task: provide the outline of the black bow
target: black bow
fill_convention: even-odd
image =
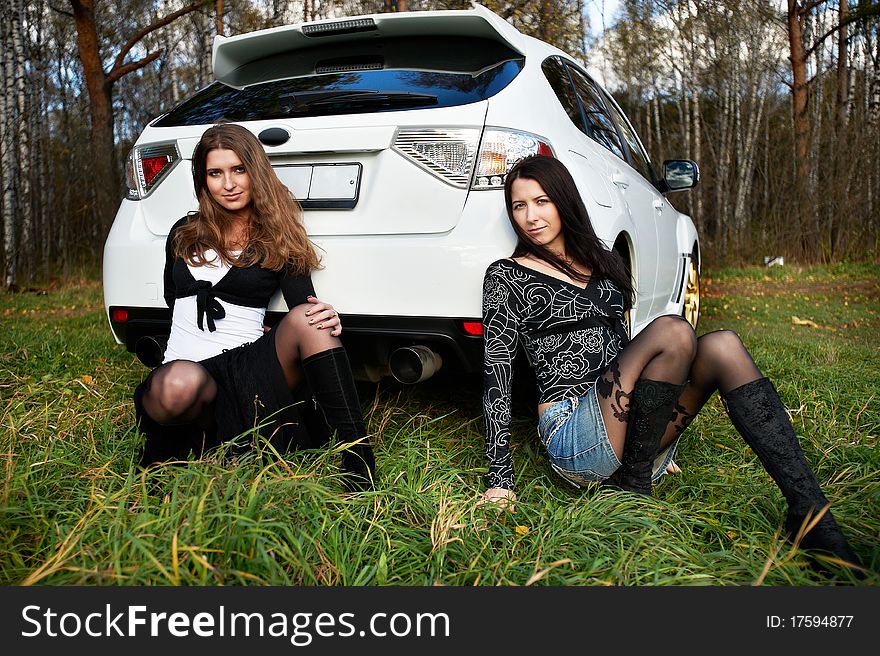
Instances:
[[[210,281],[198,281],[191,289],[195,291],[197,306],[197,324],[199,329],[204,331],[203,318],[207,318],[208,331],[212,332],[216,331],[215,319],[221,319],[225,317],[225,311],[220,303],[211,292],[212,284]]]

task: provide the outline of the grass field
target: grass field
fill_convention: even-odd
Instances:
[[[519,500],[514,514],[474,507],[485,478],[479,380],[439,376],[411,389],[387,383],[361,387],[363,406],[376,439],[380,481],[376,492],[351,496],[341,492],[336,452],[303,452],[281,455],[262,448],[235,459],[216,452],[197,462],[140,472],[133,464],[141,438],[133,429],[132,389],[147,372],[131,355],[113,342],[103,313],[100,284],[89,282],[0,296],[0,584],[198,585],[826,585],[836,583],[876,586],[880,581],[880,456],[876,449],[880,426],[880,266],[851,265],[828,268],[785,267],[704,271],[704,301],[700,332],[723,328],[737,329],[765,373],[774,379],[812,465],[850,542],[871,572],[859,583],[832,565],[824,572],[779,536],[785,512],[781,494],[730,425],[716,396],[686,433],[676,459],[684,472],[664,478],[650,500],[619,492],[571,489],[557,479],[537,449],[532,408],[522,402],[515,408],[514,450]]]

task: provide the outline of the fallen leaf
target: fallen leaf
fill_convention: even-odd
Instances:
[[[528,534],[530,529],[526,526],[522,525],[517,525],[514,529],[517,535],[523,536]]]
[[[93,377],[90,375],[86,374],[81,377],[81,379],[85,384],[90,385],[93,383]]]
[[[799,325],[808,326],[814,328],[820,328],[820,326],[815,322],[811,320],[805,319],[800,319],[799,317],[792,315],[791,320],[793,325]]]

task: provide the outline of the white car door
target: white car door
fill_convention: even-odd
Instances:
[[[627,163],[625,148],[602,94],[597,85],[582,71],[569,64],[568,69],[577,94],[580,99],[590,134],[594,141],[605,147],[593,149],[605,160],[606,175],[623,201],[635,227],[633,238],[635,243],[637,300],[634,324],[637,329],[654,316],[658,269],[657,225],[651,184]]]
[[[634,188],[629,192],[628,197],[633,204],[631,211],[644,213],[644,221],[653,223],[655,229],[657,254],[651,317],[666,314],[672,296],[677,298],[683,263],[678,252],[676,229],[678,214],[654,183],[656,176],[645,151],[636,133],[613,99],[606,94],[604,99],[629,151],[631,165],[622,176],[627,178]]]

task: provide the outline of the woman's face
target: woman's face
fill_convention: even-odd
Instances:
[[[243,214],[248,211],[252,201],[251,184],[249,175],[237,154],[231,150],[221,148],[209,151],[206,158],[206,184],[211,195],[223,208],[234,214]]]
[[[557,255],[563,255],[565,248],[561,219],[555,205],[538,182],[532,179],[524,178],[518,178],[511,185],[511,207],[513,218],[523,233],[534,243],[545,247]]]

